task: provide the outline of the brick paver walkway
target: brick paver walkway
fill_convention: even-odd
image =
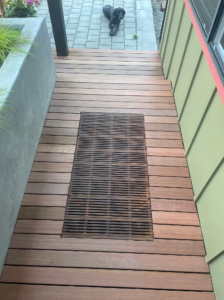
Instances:
[[[152,50],[157,50],[154,28],[153,19],[151,0],[144,0],[140,1],[136,0],[64,0],[63,5],[68,43],[69,48],[82,48],[103,49]],[[115,7],[123,7],[126,12],[125,19],[121,22],[119,30],[116,36],[111,38],[109,35],[108,21],[102,13],[102,8],[105,4],[109,4]],[[47,24],[52,47],[55,47],[50,18],[47,4],[47,0],[43,0],[37,15],[46,18]],[[137,40],[133,39],[133,34],[137,33]]]

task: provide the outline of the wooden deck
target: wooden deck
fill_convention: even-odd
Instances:
[[[164,80],[159,52],[106,50],[78,50],[72,49],[68,58],[59,58],[55,56],[55,60],[58,77],[28,183],[0,281],[0,298],[6,300],[119,300],[215,300],[208,266],[205,261],[205,251],[198,216],[193,198],[193,194],[173,97],[170,81]],[[150,242],[101,239],[61,238],[62,228],[80,115],[81,111],[96,112],[141,113],[145,115],[145,122],[149,178],[153,221],[154,241]]]

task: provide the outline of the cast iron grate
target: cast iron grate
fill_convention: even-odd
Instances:
[[[110,238],[142,240],[152,240],[153,236],[148,177],[146,148],[145,139],[144,116],[136,114],[123,114],[89,113],[81,113],[79,129],[70,184],[62,236],[69,237]]]

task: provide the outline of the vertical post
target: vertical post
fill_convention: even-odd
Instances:
[[[68,50],[67,38],[66,33],[64,18],[63,10],[62,5],[62,1],[60,0],[47,0],[48,2],[49,11],[51,20],[52,26],[55,42],[57,54],[59,56],[68,56],[69,51]]]
[[[4,5],[3,1],[5,0],[0,0],[0,11],[3,19],[4,17],[5,19],[5,12]]]

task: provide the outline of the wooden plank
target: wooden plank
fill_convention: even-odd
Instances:
[[[74,100],[51,100],[51,101],[50,105],[54,106],[77,107],[100,108],[102,107],[109,108],[113,108],[114,106],[114,102],[87,101],[78,101]],[[116,103],[116,107],[119,108],[135,109],[136,108],[143,109],[141,108],[152,109],[171,110],[175,110],[175,105],[170,103],[142,103],[126,102],[122,102],[122,99],[121,101]],[[78,126],[78,122],[74,121],[57,121],[51,122],[47,121],[45,125],[45,126],[58,127],[73,127],[77,128]],[[59,126],[56,125],[58,124]]]
[[[64,220],[65,212],[65,208],[61,207],[21,207],[19,212],[18,219],[38,220]]]
[[[70,114],[54,113],[47,113],[46,120],[70,120],[72,121],[77,119],[80,114]],[[53,97],[53,94],[52,95]]]
[[[51,300],[57,300],[61,299],[66,300],[74,300],[74,294],[75,296],[75,300],[94,300],[103,299],[112,300],[117,299],[134,300],[138,299],[139,300],[165,300],[163,299],[170,300],[215,300],[214,293],[212,292],[197,292],[175,291],[151,290],[131,289],[101,288],[61,286],[32,285],[10,284],[0,284],[0,293],[5,300]]]
[[[94,53],[100,53],[107,54],[105,53],[111,54],[118,53],[123,54],[127,53],[127,55],[132,54],[138,54],[155,55],[159,55],[160,57],[160,53],[158,50],[154,50],[149,52],[148,50],[122,50],[112,49],[114,50],[108,49],[82,49],[70,48],[69,51],[70,54],[79,52],[84,53],[88,53],[88,55]],[[52,49],[55,51],[55,48]]]
[[[21,249],[35,249],[50,250],[91,251],[123,253],[139,253],[177,255],[204,256],[205,253],[203,241],[180,240],[164,239],[156,239],[152,242],[148,241],[118,240],[108,239],[99,239],[77,238],[73,239],[67,238],[61,238],[60,236],[50,235],[26,234],[13,234],[10,245],[10,248]]]
[[[31,172],[29,177],[28,182],[33,182],[50,183],[70,183],[71,175],[71,173],[58,173],[40,172]]]
[[[57,74],[63,73],[68,72],[66,73],[77,74],[94,74],[115,75],[123,75],[130,76],[130,75],[138,77],[139,76],[150,76],[150,78],[154,77],[156,81],[157,80],[161,80],[164,79],[163,72],[160,67],[156,67],[152,66],[144,68],[142,67],[140,68],[144,70],[140,70],[139,70],[133,66],[130,67],[132,68],[128,68],[128,66],[109,66],[107,65],[103,66],[97,65],[93,66],[89,65],[80,65],[72,64],[68,66],[61,64],[57,63],[59,64],[55,64]],[[158,71],[153,69],[158,68]]]
[[[72,121],[56,120],[47,120],[46,119],[44,127],[45,126],[46,127],[59,127],[57,128],[63,127],[67,128],[71,127],[74,128],[78,128],[79,122],[80,121]],[[62,103],[64,103],[64,101],[59,101]],[[52,104],[52,102],[55,102],[53,101],[51,101],[51,106]]]
[[[38,266],[57,267],[91,268],[102,269],[140,270],[157,271],[185,272],[200,273],[209,273],[209,269],[204,257],[192,256],[155,255],[150,254],[114,253],[97,252],[67,251],[25,250],[9,249],[6,259],[5,264],[8,265]]]
[[[81,119],[80,118],[80,114],[69,114],[53,113],[47,113],[46,120],[69,120],[73,121]]]
[[[144,63],[152,62],[161,63],[161,58],[158,56],[150,57],[137,57],[121,56],[123,57],[115,56],[117,57],[109,56],[94,56],[94,61],[98,61],[117,62],[146,62]],[[76,56],[69,55],[69,56],[60,57],[60,61],[73,61],[74,59],[88,61],[92,61],[93,59],[93,57],[89,56],[85,55],[87,56],[82,55]],[[55,53],[54,57],[55,61],[59,58],[58,57]]]
[[[136,113],[155,116],[166,116],[164,115],[172,116],[176,116],[176,111],[174,110],[161,110],[145,109],[141,109],[111,108],[98,108],[78,107],[74,107],[50,106],[49,108],[49,112],[58,113],[73,113],[88,112],[92,112],[113,113]],[[53,134],[53,133],[52,128],[44,128],[42,132],[42,134]],[[62,133],[62,128],[59,132],[59,129],[57,134],[56,132],[56,135],[73,135],[71,134],[66,134],[66,131],[70,130],[69,129],[65,129],[64,133]],[[53,128],[54,131],[56,129],[54,128]]]
[[[192,189],[178,188],[173,188],[155,187],[150,187],[150,196],[153,198],[174,199],[193,200],[193,193]]]
[[[54,128],[44,127],[42,131],[42,135],[56,135],[63,136],[61,135],[68,136],[75,136],[76,138],[78,131],[77,129],[69,128]]]
[[[148,166],[149,165],[160,166],[164,166],[181,167],[188,167],[186,158],[172,157],[163,157],[158,156],[158,157],[153,156],[151,157],[147,157]]]
[[[58,64],[62,63],[65,65],[77,64],[78,65],[87,65],[85,64],[92,65],[105,65],[128,66],[161,66],[161,63],[159,62],[134,62],[116,61],[105,61],[89,60],[91,61],[83,60],[78,60],[72,59],[67,60],[55,59],[55,63]]]
[[[171,239],[176,239],[185,240],[183,239],[190,240],[199,240],[203,241],[203,237],[202,236],[200,227],[192,226],[186,226],[166,225],[160,225],[154,224],[153,226],[154,238]]]
[[[184,167],[170,167],[164,166],[166,167],[160,166],[148,166],[148,174],[152,176],[152,175],[157,176],[164,176],[169,177],[167,176],[178,177],[189,177],[189,173],[188,168]]]
[[[61,195],[41,195],[29,194],[25,194],[23,197],[22,205],[29,206],[52,206],[57,207],[57,206],[61,207],[65,207],[67,202],[67,196]]]
[[[16,283],[39,284],[64,285],[89,286],[116,287],[159,289],[172,290],[209,291],[213,291],[210,275],[208,274],[181,273],[165,272],[128,271],[92,269],[60,268],[50,268],[35,267],[5,266],[2,273],[0,281],[4,283]]]
[[[75,146],[73,145],[66,145],[50,144],[39,144],[37,150],[37,152],[51,152],[68,153],[74,153],[75,151]]]
[[[142,91],[140,90],[151,91],[170,91],[172,90],[170,85],[166,84],[161,85],[157,84],[150,84],[150,82],[147,83],[149,84],[136,84],[136,82],[130,83],[102,83],[100,80],[97,84],[97,82],[90,83],[92,82],[78,82],[71,80],[73,79],[68,80],[69,78],[67,75],[64,79],[67,81],[58,81],[61,80],[61,77],[57,78],[56,85],[55,83],[55,88],[67,88],[88,89],[99,89],[126,90],[137,90]]]
[[[171,84],[170,80],[152,78],[148,76],[137,76],[139,77],[128,75],[130,76],[119,75],[115,76],[111,75],[103,76],[105,75],[97,75],[95,74],[94,76],[86,74],[82,74],[76,75],[68,73],[66,68],[66,72],[58,74],[57,79],[57,83],[60,82],[70,82],[89,83],[114,84],[132,84],[139,85],[137,84],[144,85],[166,85],[171,86]],[[157,67],[155,70],[161,70],[163,69]]]
[[[147,148],[147,155],[152,156],[166,156],[173,157],[171,156],[178,157],[185,157],[185,153],[184,149],[180,149],[160,148]]]
[[[76,143],[77,138],[76,137],[66,136],[55,136],[45,135],[41,135],[40,142],[38,143],[43,144],[53,144],[70,145],[75,145]]]
[[[180,132],[168,132],[164,131],[166,132],[160,131],[150,131],[146,130],[145,135],[146,133],[146,138],[149,139],[165,139],[178,140],[182,140],[182,138]]]
[[[60,153],[36,153],[34,160],[36,162],[50,162],[67,163],[72,163],[74,158],[74,154]]]
[[[32,167],[32,171],[41,172],[51,172],[62,173],[66,173],[71,172],[72,168],[72,164],[70,163],[56,163],[38,162],[34,162]]]
[[[58,235],[63,233],[62,232],[63,222],[61,221],[40,220],[39,220],[17,220],[16,225],[14,229],[14,233],[23,233],[42,234],[54,234]]]
[[[132,95],[137,96],[142,96],[149,97],[147,96],[171,97],[173,96],[172,91],[161,91],[155,90],[157,91],[131,90],[127,89],[123,90],[119,90],[107,89],[106,90],[102,89],[92,89],[72,88],[59,88],[55,87],[54,89],[54,93],[61,93],[80,94],[86,94],[105,95],[118,95],[122,96],[124,95],[128,96]]]
[[[158,199],[153,199],[152,197],[151,202],[151,209],[155,211],[156,210],[161,211],[165,211],[188,212],[192,212],[196,213],[197,211],[196,207],[195,202],[191,201],[180,200],[176,200]]]
[[[26,188],[25,193],[32,194],[44,194],[61,195],[67,195],[68,193],[69,184],[62,184],[44,183],[28,183]]]
[[[165,124],[163,123],[168,124],[178,124],[178,120],[177,117],[162,117],[156,116],[158,117],[153,116],[149,116],[145,115],[144,118],[145,122],[148,123],[156,123]]]
[[[192,213],[174,212],[154,211],[152,213],[153,220],[153,224],[159,224],[178,225],[183,225],[200,226],[200,224],[197,213]]]
[[[107,97],[104,96],[106,95],[83,94],[71,94],[57,93],[53,93],[52,95],[52,99],[57,100],[62,100],[62,101],[66,100],[87,101],[93,101],[114,102],[125,102],[130,102],[139,103],[143,102],[152,103],[170,103],[174,104],[174,100],[173,97],[164,97],[152,96],[148,97],[138,96],[122,96],[122,98],[118,95],[107,95]],[[57,117],[60,117],[60,114],[57,114]],[[57,119],[59,118],[54,118]]]
[[[149,138],[151,139],[146,139],[146,145],[147,147],[164,148],[183,148],[183,145],[182,140],[174,140],[158,139],[153,139]],[[146,132],[147,134],[147,131]]]
[[[173,187],[188,188],[192,188],[191,182],[190,178],[174,177],[165,177],[153,176],[149,176],[149,180],[150,186],[165,187]]]
[[[145,123],[145,130],[148,131],[168,131],[172,132],[170,131],[178,132],[180,131],[179,124],[157,124],[149,123]]]

